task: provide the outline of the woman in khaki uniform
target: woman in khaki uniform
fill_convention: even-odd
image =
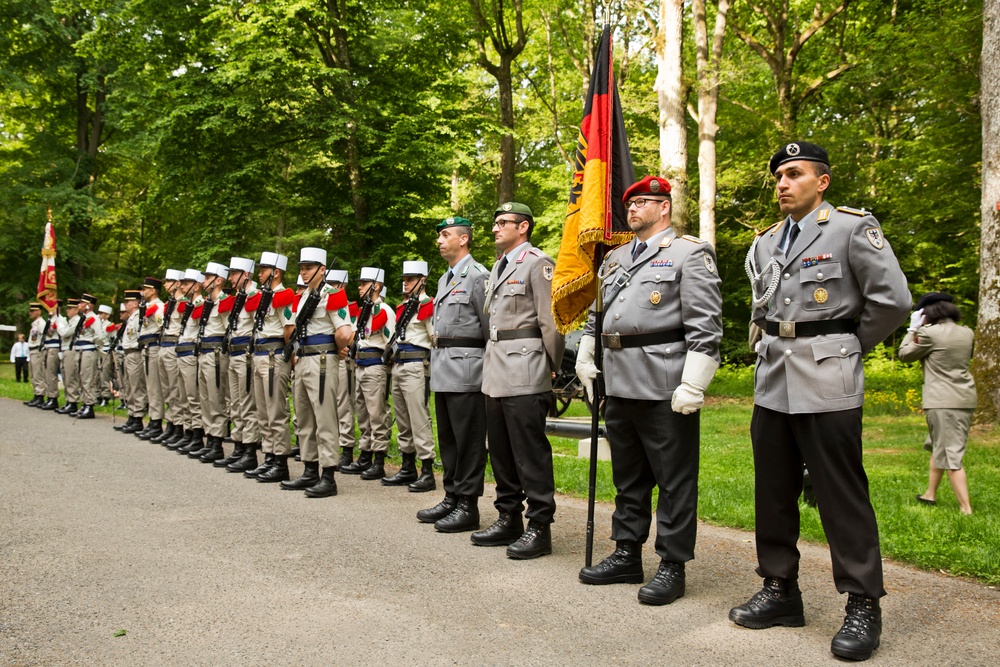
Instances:
[[[928,486],[924,494],[916,496],[917,502],[935,506],[937,489],[946,471],[962,514],[972,514],[965,470],[962,464],[971,420],[977,401],[975,383],[968,369],[973,350],[974,333],[971,329],[957,324],[961,316],[950,295],[936,292],[925,295],[918,303],[899,353],[900,359],[907,362],[922,360],[924,377],[922,405],[930,431],[924,448],[932,452]]]

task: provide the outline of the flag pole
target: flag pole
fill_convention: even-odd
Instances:
[[[602,241],[595,244],[594,257],[594,274],[597,285],[595,308],[594,362],[599,372],[593,383],[593,395],[591,399],[591,434],[589,464],[588,507],[586,535],[585,567],[591,567],[593,559],[595,502],[596,498],[597,463],[599,439],[600,407],[604,396],[604,384],[602,370],[602,356],[603,304],[601,280],[598,271],[603,262],[606,247]]]

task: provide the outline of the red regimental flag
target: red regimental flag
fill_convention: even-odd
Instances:
[[[574,329],[585,315],[596,296],[595,253],[598,245],[615,246],[631,240],[632,234],[627,225],[627,213],[621,201],[624,192],[635,180],[613,68],[613,53],[610,27],[605,27],[601,35],[584,109],[574,161],[575,166],[561,243],[552,281],[552,307],[557,327],[564,333]]]
[[[46,224],[44,233],[40,274],[37,289],[37,300],[44,305],[51,315],[57,307],[57,290],[55,264],[56,250],[55,232],[51,220],[51,209],[48,213],[49,220]]]

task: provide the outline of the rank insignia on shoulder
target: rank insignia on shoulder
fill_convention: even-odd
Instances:
[[[857,209],[851,207],[841,206],[842,207],[837,207],[837,211],[861,217],[869,216],[871,213],[863,208]]]
[[[768,227],[758,232],[757,232],[755,236],[760,236],[768,232],[772,232],[777,231],[777,228],[782,224],[782,220]]]
[[[675,237],[667,237],[662,240],[659,246],[659,247],[664,248],[668,248],[671,244]]]
[[[554,272],[554,266],[547,265],[543,267],[543,275],[547,281],[551,282],[553,278]]]
[[[716,267],[715,263],[713,259],[709,254],[704,254],[704,263],[706,268],[710,273],[714,274],[716,271]]]
[[[880,250],[884,247],[884,240],[880,228],[875,227],[873,228],[868,228],[864,231],[866,237],[873,247]]]
[[[818,212],[817,217],[817,222],[824,222],[829,220],[830,213],[830,209],[823,209]]]
[[[685,235],[680,238],[688,241],[699,244],[704,243],[704,241],[699,238],[692,235]]]

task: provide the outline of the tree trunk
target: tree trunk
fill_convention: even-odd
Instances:
[[[659,113],[659,136],[660,172],[672,185],[672,224],[679,229],[686,229],[688,221],[687,202],[687,151],[685,117],[685,104],[686,92],[683,82],[683,0],[660,0],[659,28],[656,37],[656,56],[658,71],[654,89],[657,94]]]
[[[514,200],[514,181],[516,170],[516,158],[514,132],[515,122],[512,88],[511,60],[506,57],[501,57],[501,62],[495,77],[498,83],[500,111],[500,124],[504,131],[500,138],[501,157],[500,162],[501,168],[497,194],[499,202],[508,202]]]
[[[716,146],[719,81],[719,68],[722,54],[729,0],[719,0],[711,44],[709,38],[705,0],[694,0],[694,21],[697,59],[699,147],[698,161],[699,169],[699,236],[715,248],[716,242],[715,205],[717,190],[716,169],[717,165]]]
[[[980,84],[982,127],[982,184],[979,310],[973,366],[978,391],[979,409],[978,422],[994,423],[1000,413],[1000,246],[1000,213],[997,209],[1000,204],[1000,0],[985,0],[984,9],[983,43],[980,70]]]

